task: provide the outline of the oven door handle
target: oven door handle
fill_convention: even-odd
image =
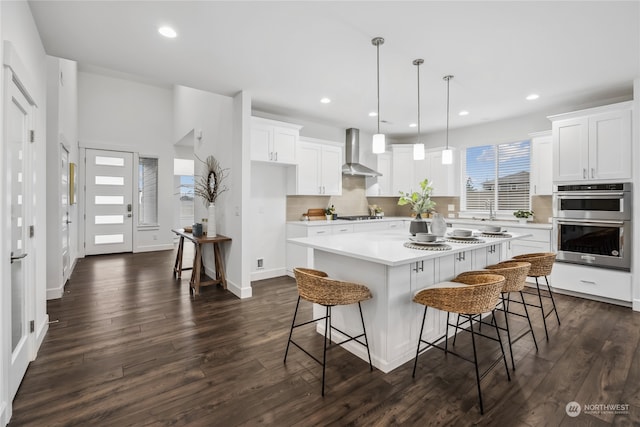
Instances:
[[[598,221],[591,220],[587,220],[573,219],[569,220],[563,219],[556,219],[558,224],[568,225],[572,224],[589,225],[597,226],[602,225],[617,225],[621,226],[624,225],[624,221],[596,220]]]
[[[614,192],[610,193],[556,193],[558,198],[565,199],[590,199],[611,198],[615,197],[622,198],[626,195],[622,192]]]

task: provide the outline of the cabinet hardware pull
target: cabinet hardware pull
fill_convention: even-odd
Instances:
[[[269,160],[273,161],[273,152],[269,152]]]
[[[583,179],[586,179],[587,175],[586,177],[586,168],[583,168]]]
[[[595,169],[593,168],[591,168],[591,178],[595,178]]]
[[[321,231],[317,231],[316,233],[318,234],[322,234],[326,232],[323,230]]]
[[[273,160],[278,161],[278,154],[279,153],[275,152],[275,159]]]
[[[592,281],[584,280],[580,279],[579,281],[586,284],[596,285],[596,282]]]

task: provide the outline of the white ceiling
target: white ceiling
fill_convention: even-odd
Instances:
[[[380,50],[381,108],[381,132],[397,138],[417,133],[407,125],[417,120],[417,72],[413,59],[424,58],[420,71],[422,131],[442,130],[446,119],[446,84],[441,77],[451,73],[451,127],[465,126],[535,112],[555,113],[563,105],[589,105],[605,99],[631,96],[633,78],[640,77],[640,1],[500,1],[496,2],[374,1],[335,2],[321,1],[227,1],[29,1],[30,5],[47,53],[90,65],[136,75],[157,83],[184,85],[226,95],[245,90],[252,94],[254,109],[278,114],[309,119],[341,127],[357,127],[373,134],[377,120],[367,115],[376,109],[376,49],[370,40],[378,35],[386,39]],[[160,25],[171,25],[179,34],[174,40],[164,39],[156,30]],[[541,94],[537,101],[526,101],[524,97],[533,92]],[[324,96],[333,99],[329,105],[318,102]],[[463,108],[471,113],[464,118],[457,115]]]

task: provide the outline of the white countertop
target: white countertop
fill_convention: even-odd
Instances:
[[[552,223],[535,223],[529,222],[525,224],[521,224],[517,221],[511,220],[488,220],[484,221],[470,218],[446,218],[445,221],[455,227],[456,224],[477,224],[477,228],[481,228],[484,225],[498,225],[509,228],[532,228],[550,230],[552,229]],[[332,220],[328,221],[324,220],[314,221],[288,221],[287,224],[311,227],[332,225],[365,223],[376,222],[405,220],[410,221],[414,218],[408,217],[399,217],[385,216],[380,219],[360,220],[353,221],[347,220]],[[427,223],[432,220],[426,219]]]
[[[441,257],[464,251],[482,248],[529,236],[528,234],[518,233],[510,233],[512,237],[501,237],[497,238],[485,237],[479,237],[485,242],[479,243],[461,243],[446,241],[447,245],[451,246],[451,250],[428,250],[414,249],[403,247],[404,243],[409,241],[410,235],[405,231],[397,231],[384,231],[337,234],[287,239],[288,242],[311,248],[373,262],[389,266],[395,266],[407,264],[417,261]]]

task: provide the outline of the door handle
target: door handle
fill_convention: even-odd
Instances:
[[[26,257],[27,255],[27,253],[25,253],[15,256],[13,254],[13,250],[11,253],[11,265],[14,261],[19,260],[20,260]]]
[[[128,204],[127,207],[127,212],[132,212],[132,204]]]

